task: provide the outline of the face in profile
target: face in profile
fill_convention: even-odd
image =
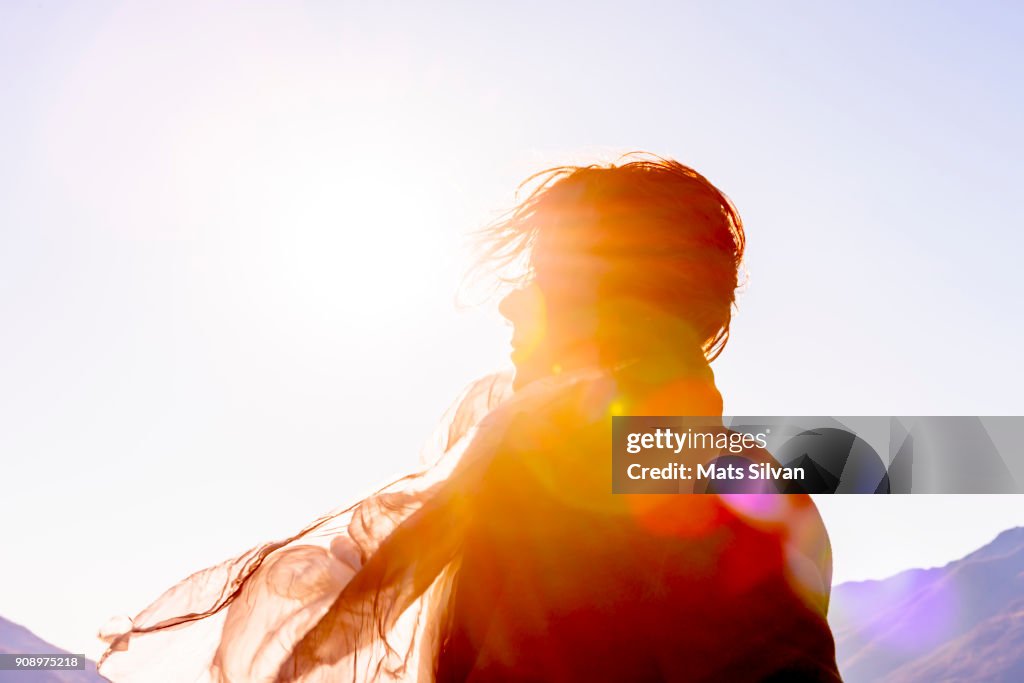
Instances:
[[[596,306],[594,302],[566,296],[566,292],[555,289],[549,292],[541,283],[543,278],[523,285],[506,295],[499,304],[499,312],[512,324],[511,357],[516,370],[515,386],[520,387],[544,376],[554,374],[596,361],[594,343]]]
[[[516,383],[521,384],[523,380],[532,375],[537,375],[536,371],[531,372],[531,364],[537,365],[542,354],[542,348],[546,335],[546,317],[544,313],[544,297],[538,286],[534,283],[513,290],[503,298],[499,305],[499,312],[512,324],[511,351],[511,358],[516,369]]]

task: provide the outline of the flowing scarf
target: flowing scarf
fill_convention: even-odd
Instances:
[[[241,682],[435,680],[440,648],[455,647],[450,618],[467,539],[484,531],[497,536],[514,527],[518,539],[527,538],[530,500],[549,498],[598,520],[627,514],[649,533],[674,538],[705,535],[729,504],[711,496],[669,496],[684,500],[665,505],[658,496],[611,496],[606,485],[611,472],[602,456],[592,463],[572,452],[599,443],[572,436],[596,425],[601,436],[613,413],[721,415],[722,401],[702,353],[672,350],[610,368],[586,368],[539,380],[513,393],[510,374],[490,375],[469,386],[443,417],[427,457],[429,466],[350,506],[330,512],[288,538],[264,544],[182,580],[132,619],[114,619],[100,634],[110,645],[98,664],[100,673],[119,683],[173,681]],[[783,534],[795,595],[823,624],[831,571],[827,537],[808,498],[774,496],[787,502],[767,513],[747,504],[729,506],[747,527]],[[502,509],[495,501],[516,492],[533,499],[515,499]],[[830,667],[830,633],[821,646],[825,670]],[[693,507],[695,498],[716,499],[711,518],[707,506]],[[703,527],[692,527],[694,510],[702,510]]]

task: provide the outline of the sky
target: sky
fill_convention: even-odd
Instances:
[[[716,3],[56,2],[0,5],[0,451],[1,615],[72,651],[97,655],[96,628],[112,615],[135,612],[190,572],[278,536],[408,470],[438,417],[466,382],[507,364],[509,332],[490,305],[456,308],[454,295],[471,260],[465,236],[513,205],[516,185],[530,173],[555,164],[609,161],[627,150],[647,150],[692,164],[732,197],[747,224],[749,280],[739,300],[729,347],[713,366],[729,415],[1024,415],[1020,260],[1024,93],[1018,86],[1024,11],[1010,3]],[[833,540],[836,582],[886,576],[907,567],[943,565],[1024,520],[1024,496],[915,496],[817,499]]]

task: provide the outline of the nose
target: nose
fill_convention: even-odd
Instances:
[[[517,289],[509,293],[499,302],[498,309],[499,313],[505,318],[511,322],[515,322],[517,317],[516,313],[518,308],[517,302],[521,297],[521,290]]]
[[[512,291],[501,300],[498,306],[499,313],[509,321],[515,323],[522,323],[530,317],[531,309],[536,307],[536,298],[540,295],[533,283]]]

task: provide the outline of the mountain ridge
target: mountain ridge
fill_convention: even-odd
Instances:
[[[0,617],[0,654],[44,654],[65,655],[72,654],[41,639],[24,626]],[[96,664],[90,660],[86,659],[84,670],[34,671],[28,677],[25,671],[0,671],[0,683],[25,683],[30,680],[34,683],[107,683],[107,680],[96,672]]]
[[[1024,681],[1018,673],[1024,670],[1024,526],[1004,530],[988,544],[940,567],[908,570],[884,579],[850,582],[834,587],[830,620],[834,632],[840,669],[847,683],[931,683],[935,681]],[[1001,636],[990,643],[997,624]],[[981,659],[975,655],[983,650],[987,655]]]

